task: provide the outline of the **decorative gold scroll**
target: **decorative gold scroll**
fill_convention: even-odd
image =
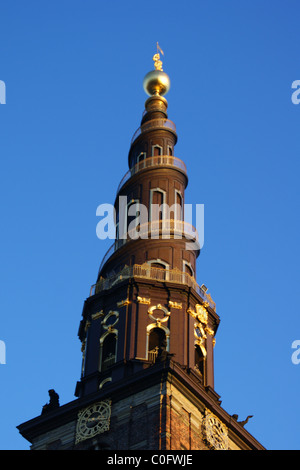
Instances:
[[[177,302],[169,301],[169,306],[176,309],[182,309],[182,304],[181,302]]]
[[[149,298],[137,296],[137,301],[140,303],[150,305],[151,301],[151,299]]]

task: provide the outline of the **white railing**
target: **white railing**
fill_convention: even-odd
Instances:
[[[99,269],[98,274],[100,273],[103,267],[106,262],[112,255],[115,251],[121,247],[123,243],[121,245],[120,240],[116,240],[110,247],[105,254],[101,262]],[[122,242],[126,243],[126,240],[122,240]]]
[[[173,219],[169,219],[165,220],[154,220],[138,226],[124,234],[124,237],[120,239],[116,239],[104,256],[100,265],[98,273],[100,273],[104,265],[111,256],[116,251],[129,241],[131,240],[146,239],[180,239],[185,238],[193,241],[198,242],[199,238],[197,230],[190,224],[184,221]]]
[[[165,119],[159,118],[161,119],[155,119],[148,121],[147,121],[140,127],[136,130],[131,140],[131,144],[143,133],[153,129],[168,129],[172,131],[172,132],[176,134],[176,128],[175,124],[171,120]]]
[[[106,278],[100,277],[97,283],[90,287],[90,296],[94,295],[111,288],[124,280],[131,278],[142,278],[149,279],[161,282],[168,282],[186,285],[186,286],[190,287],[198,293],[203,300],[209,304],[211,308],[216,309],[216,306],[210,295],[205,292],[197,283],[194,277],[185,272],[183,272],[178,269],[162,269],[154,267],[147,263],[141,265],[136,264],[132,266],[126,266],[118,273]]]
[[[142,239],[155,239],[159,238],[166,239],[179,239],[186,238],[198,241],[199,238],[197,230],[190,224],[184,221],[175,219],[164,219],[160,220],[154,220],[140,225],[134,228],[127,232],[126,237],[127,241],[131,240]]]
[[[182,171],[187,175],[187,169],[185,163],[180,159],[176,157],[167,155],[163,155],[161,156],[155,156],[149,157],[141,161],[136,164],[129,170],[126,173],[120,182],[117,189],[117,194],[118,194],[123,185],[133,176],[140,171],[151,167],[158,166],[164,166],[176,168]]]

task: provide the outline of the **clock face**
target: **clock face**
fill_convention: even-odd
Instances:
[[[96,435],[97,434],[105,432],[109,429],[111,409],[111,403],[109,400],[105,400],[92,405],[86,409],[82,410],[78,413],[78,418],[76,432],[76,443],[82,440],[87,439]]]
[[[212,447],[217,450],[224,450],[228,449],[228,432],[226,427],[217,417],[210,413],[207,413],[205,420],[205,424],[206,436],[207,440]]]

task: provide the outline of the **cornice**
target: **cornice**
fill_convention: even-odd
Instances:
[[[213,389],[204,386],[198,381],[195,373],[189,369],[184,368],[170,358],[167,361],[153,365],[129,376],[122,380],[114,383],[107,384],[103,390],[75,400],[48,413],[32,419],[18,426],[17,428],[24,438],[31,442],[38,436],[69,422],[77,419],[78,411],[82,408],[91,404],[100,399],[110,398],[113,404],[129,396],[148,389],[152,386],[165,384],[169,383],[187,397],[198,409],[204,406],[214,413],[229,429],[232,441],[236,435],[236,440],[240,439],[243,444],[250,449],[257,450],[265,450],[265,448],[242,426],[220,406],[221,401],[219,396]],[[140,361],[128,361],[131,362],[142,362]],[[162,392],[166,394],[166,389]]]

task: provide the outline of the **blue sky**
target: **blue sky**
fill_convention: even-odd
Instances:
[[[18,433],[16,426],[40,414],[42,406],[48,401],[48,388],[56,388],[62,404],[74,399],[75,384],[80,377],[81,355],[77,333],[84,301],[96,277],[100,262],[111,242],[98,240],[96,233],[98,204],[113,202],[117,185],[127,170],[127,158],[131,137],[140,123],[146,97],[142,87],[143,76],[153,67],[152,57],[157,40],[164,51],[164,69],[171,77],[171,89],[168,95],[169,118],[175,122],[179,138],[175,155],[185,161],[190,176],[185,202],[205,205],[205,243],[197,264],[197,282],[206,284],[216,304],[221,323],[216,337],[215,358],[215,388],[226,411],[243,419],[249,414],[254,415],[246,427],[267,449],[299,449],[298,426],[300,415],[298,401],[300,366],[292,363],[292,342],[300,338],[299,303],[299,204],[300,106],[291,103],[292,81],[300,79],[299,40],[299,2],[278,0],[152,1],[55,0],[51,2],[2,0],[0,8],[0,79],[6,83],[6,104],[0,106],[1,203],[0,338],[6,344],[6,364],[0,364],[0,449],[27,449],[29,445]]]

